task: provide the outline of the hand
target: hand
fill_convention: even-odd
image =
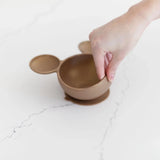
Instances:
[[[93,56],[95,63],[96,68],[99,79],[102,79],[105,75],[106,74],[109,81],[113,81],[116,71],[118,67],[121,62],[125,57],[130,50],[136,45],[141,35],[148,24],[150,23],[147,18],[145,18],[140,14],[138,14],[137,10],[133,7],[131,7],[128,11],[128,12],[119,17],[104,25],[94,30],[90,33],[89,38],[91,42],[91,47]]]

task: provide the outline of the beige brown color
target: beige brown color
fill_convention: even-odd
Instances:
[[[65,99],[72,102],[76,104],[83,105],[94,105],[99,103],[105,100],[109,97],[110,93],[110,91],[108,88],[107,92],[106,92],[101,96],[95,99],[91,100],[79,100],[69,96],[70,95],[65,94]]]
[[[109,88],[111,84],[107,79],[105,76],[102,80],[98,79],[92,55],[90,54],[79,54],[70,57],[64,60],[65,61],[60,61],[57,57],[50,55],[41,55],[36,57],[31,60],[30,65],[31,69],[36,72],[42,74],[46,74],[50,73],[57,72],[58,79],[61,85],[65,92],[66,93],[70,96],[76,99],[83,100],[92,100],[97,98],[101,96],[105,93],[106,93]]]
[[[84,53],[91,53],[91,46],[90,41],[84,41],[80,43],[78,47],[81,52]]]

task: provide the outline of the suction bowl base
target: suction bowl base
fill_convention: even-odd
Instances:
[[[66,93],[65,94],[65,99],[72,102],[76,104],[83,105],[94,105],[99,103],[105,100],[109,97],[110,93],[110,90],[107,90],[103,95],[95,99],[91,100],[79,100],[74,98],[70,96]]]

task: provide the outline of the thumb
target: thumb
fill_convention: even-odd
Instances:
[[[106,74],[109,81],[112,82],[114,79],[116,71],[121,61],[121,59],[114,56],[113,56],[111,61],[109,63],[108,67],[106,69]]]

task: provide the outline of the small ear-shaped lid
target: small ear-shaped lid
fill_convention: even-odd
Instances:
[[[52,55],[42,55],[38,56],[32,59],[30,63],[30,67],[34,72],[42,74],[47,74],[52,73],[57,71],[60,64],[60,60],[56,57]]]
[[[90,41],[84,41],[78,44],[80,45],[78,47],[81,52],[87,54],[91,54],[91,45]]]

